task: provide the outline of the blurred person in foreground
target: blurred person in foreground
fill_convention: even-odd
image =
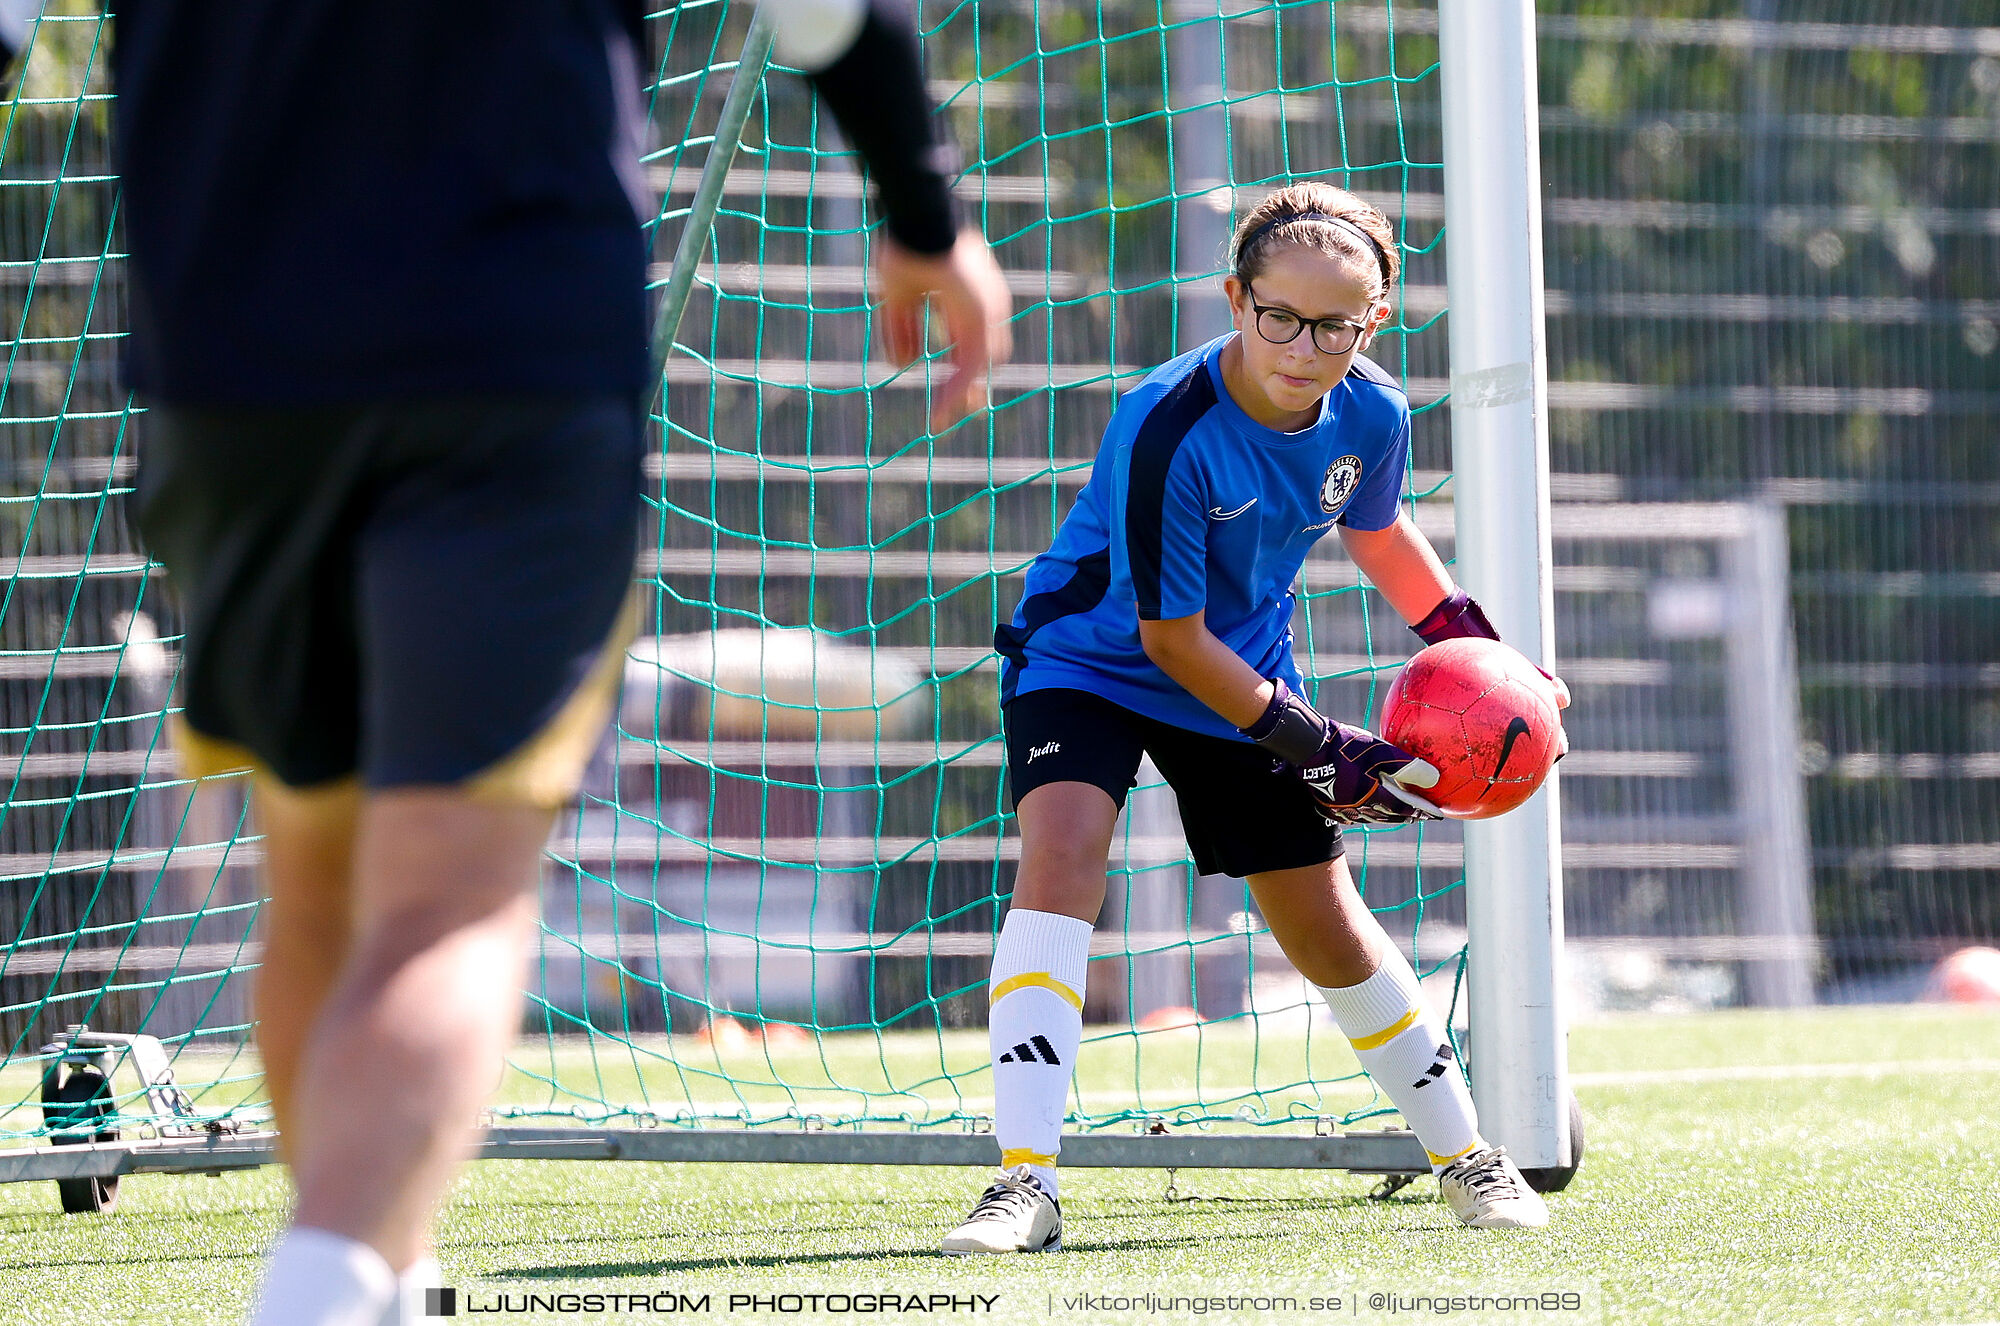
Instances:
[[[433,0],[129,0],[116,13],[117,131],[131,259],[130,382],[147,410],[136,505],[138,526],[185,608],[180,745],[191,774],[250,767],[269,900],[255,1011],[272,1107],[299,1194],[294,1220],[272,1251],[253,1321],[369,1326],[422,1312],[421,1287],[438,1284],[427,1231],[517,1029],[541,848],[609,717],[636,617],[633,583],[649,380],[645,220],[655,212],[641,172],[643,7],[620,0],[537,0],[467,12]],[[804,70],[870,168],[887,220],[874,279],[890,353],[915,356],[928,300],[957,347],[932,426],[944,427],[983,401],[986,365],[1007,352],[1007,294],[988,249],[958,221],[948,186],[953,157],[924,89],[913,19],[891,0],[767,0],[781,62]]]

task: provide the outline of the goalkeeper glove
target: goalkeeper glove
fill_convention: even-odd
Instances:
[[[1326,720],[1281,680],[1273,678],[1273,696],[1260,720],[1240,731],[1297,770],[1306,783],[1316,807],[1331,824],[1404,823],[1437,816],[1436,810],[1408,789],[1433,786],[1439,777],[1436,768],[1365,730]]]
[[[1500,636],[1492,626],[1478,603],[1461,588],[1456,588],[1421,621],[1410,628],[1429,646],[1449,639],[1473,637],[1499,641]]]
[[[1451,639],[1473,637],[1499,641],[1500,635],[1490,623],[1479,604],[1461,588],[1456,588],[1423,619],[1410,628],[1429,646]],[[1570,697],[1566,684],[1545,668],[1534,665],[1555,689],[1558,709],[1568,708]],[[1567,753],[1567,734],[1562,739],[1563,753]]]

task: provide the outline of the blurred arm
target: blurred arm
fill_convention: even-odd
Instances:
[[[0,66],[10,64],[27,45],[43,8],[43,0],[0,0]],[[0,91],[5,91],[5,85],[0,85]]]
[[[954,371],[935,395],[930,424],[938,431],[983,406],[988,365],[1010,354],[1009,297],[997,264],[977,231],[962,226],[950,185],[959,161],[924,85],[921,57],[913,16],[894,0],[763,0],[763,10],[772,18],[777,59],[803,71],[866,164],[880,194],[887,234],[876,245],[876,275],[881,327],[890,357],[908,364],[923,351],[923,310],[933,302],[943,317]]]
[[[881,195],[887,230],[898,243],[913,253],[937,256],[952,248],[960,225],[949,182],[959,169],[956,148],[944,134],[924,83],[920,49],[912,15],[888,0],[763,0],[763,8],[773,21],[775,54],[782,63],[801,69],[863,159]]]

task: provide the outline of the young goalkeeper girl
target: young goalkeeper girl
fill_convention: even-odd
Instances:
[[[1484,1143],[1441,1019],[1428,1007],[1413,973],[1359,897],[1343,857],[1341,824],[1407,822],[1425,814],[1385,786],[1429,787],[1438,772],[1366,731],[1321,717],[1305,700],[1292,646],[1293,582],[1312,546],[1337,529],[1346,554],[1425,641],[1495,633],[1397,503],[1409,452],[1409,403],[1394,379],[1359,354],[1386,321],[1400,257],[1385,217],[1350,192],[1303,182],[1275,192],[1241,221],[1225,286],[1235,331],[1162,365],[1117,405],[1090,478],[1048,551],[1033,564],[1016,615],[996,632],[1009,781],[1023,847],[1012,899],[996,948],[988,993],[1001,1175],[942,1246],[948,1254],[1049,1251],[1062,1244],[1056,1168],[1067,1089],[1080,1040],[1087,951],[1101,903],[1115,820],[1146,753],[1173,788],[1198,870],[1245,878],[1272,933],[1294,965],[1319,988],[1356,1055],[1426,1147],[1450,1207],[1464,1223],[1485,1227],[1542,1226],[1548,1212],[1505,1153]]]

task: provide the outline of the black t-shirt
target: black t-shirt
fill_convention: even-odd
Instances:
[[[640,167],[639,9],[625,0],[516,0],[471,8],[428,0],[122,0],[113,47],[117,130],[131,262],[130,382],[140,393],[179,404],[315,404],[481,392],[636,391],[647,385],[644,214],[650,212]]]

